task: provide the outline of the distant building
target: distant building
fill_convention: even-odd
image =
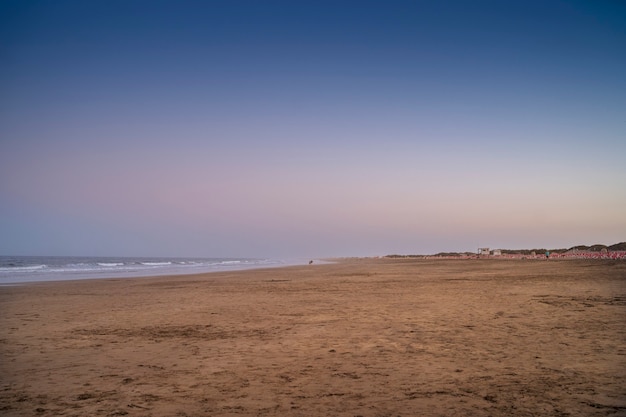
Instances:
[[[490,253],[494,256],[501,256],[501,250],[499,249],[495,249]]]
[[[479,248],[479,255],[482,256],[489,256],[490,252],[490,249],[488,248]]]

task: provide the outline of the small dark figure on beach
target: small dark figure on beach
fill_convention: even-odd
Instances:
[[[313,260],[310,260],[309,263],[309,265],[313,264]]]

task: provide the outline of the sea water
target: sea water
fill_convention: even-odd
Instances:
[[[284,261],[268,259],[240,258],[153,258],[143,257],[139,258],[117,257],[51,257],[29,256],[0,256],[0,285],[33,282],[66,280],[147,276],[189,274],[217,271],[238,270],[254,268],[283,266],[289,263]]]

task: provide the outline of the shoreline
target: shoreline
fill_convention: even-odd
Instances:
[[[231,263],[202,266],[189,266],[167,265],[166,267],[141,270],[99,271],[90,270],[84,271],[76,271],[35,273],[28,274],[16,272],[12,277],[5,267],[4,276],[0,276],[0,287],[34,283],[112,279],[122,279],[145,278],[168,276],[198,275],[225,272],[234,272],[270,268],[279,268],[293,266],[306,265],[310,261],[301,259],[289,259],[272,261],[252,263]],[[316,265],[328,262],[324,260],[315,260]]]
[[[124,274],[88,277],[82,276],[77,277],[71,276],[49,279],[18,281],[0,283],[0,288],[28,285],[37,285],[76,282],[151,280],[161,280],[176,279],[182,277],[201,279],[216,275],[237,275],[248,272],[253,273],[260,270],[266,270],[292,268],[309,268],[336,264],[353,265],[375,264],[379,265],[401,263],[415,263],[476,262],[509,263],[517,261],[521,263],[546,262],[583,262],[588,261],[592,263],[615,262],[623,261],[623,258],[590,258],[556,257],[547,259],[543,256],[531,257],[482,257],[478,256],[472,257],[452,257],[395,255],[393,256],[365,257],[346,257],[317,259],[311,264],[304,260],[288,261],[282,264],[260,265],[190,272],[186,271],[177,272],[167,271],[162,273]]]
[[[0,287],[51,282],[120,279],[133,279],[138,278],[147,279],[155,277],[169,277],[210,274],[225,272],[236,272],[250,270],[281,268],[293,266],[323,265],[330,263],[353,262],[358,261],[365,262],[369,261],[382,262],[386,260],[427,261],[457,261],[488,260],[493,262],[504,261],[571,261],[582,260],[605,261],[621,261],[626,260],[626,252],[613,252],[606,254],[596,253],[576,256],[559,254],[553,254],[548,258],[544,255],[506,255],[496,256],[492,255],[452,256],[430,255],[391,255],[366,257],[306,258],[279,260],[264,260],[271,263],[265,264],[261,263],[251,264],[244,263],[238,264],[227,263],[223,265],[215,265],[195,267],[173,265],[166,268],[136,271],[129,270],[111,271],[95,271],[47,272],[43,274],[27,274],[16,272],[14,276],[10,275],[9,268],[0,268],[5,275],[0,275]],[[166,259],[186,259],[184,258],[162,258]],[[39,257],[21,257],[25,258],[41,258]]]

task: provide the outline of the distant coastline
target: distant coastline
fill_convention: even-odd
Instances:
[[[590,246],[584,245],[579,245],[568,248],[550,249],[543,248],[527,249],[502,249],[478,248],[476,252],[441,252],[436,254],[426,255],[413,254],[407,255],[394,254],[386,255],[385,258],[420,258],[431,259],[435,258],[446,259],[463,259],[482,258],[505,259],[544,259],[548,258],[567,259],[626,259],[626,242],[622,242],[611,245],[595,244]]]

